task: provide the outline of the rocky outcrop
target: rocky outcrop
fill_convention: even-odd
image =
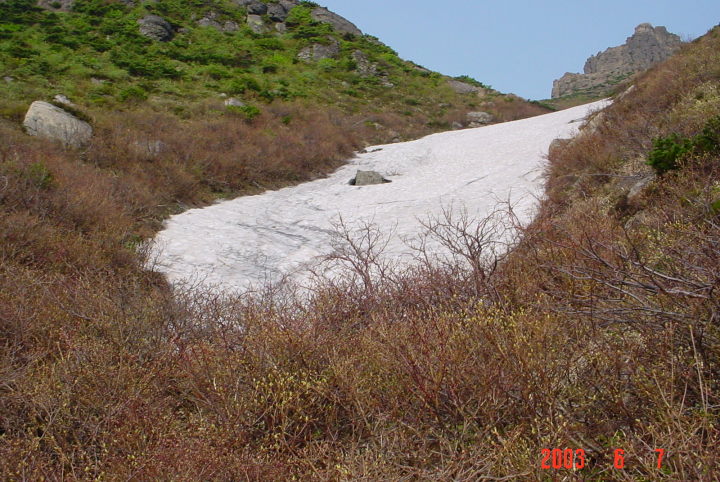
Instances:
[[[328,44],[321,44],[317,43],[303,48],[297,55],[298,59],[304,62],[316,62],[323,59],[334,58],[338,57],[340,53],[340,45],[338,41],[332,37],[328,37]]]
[[[146,15],[146,16],[138,20],[139,30],[141,34],[153,40],[165,42],[171,40],[174,35],[174,30],[171,24],[161,17],[156,15]]]
[[[362,31],[350,21],[341,16],[322,7],[316,7],[311,13],[312,18],[316,21],[329,24],[337,31],[341,33],[345,33],[358,36],[362,36]]]
[[[210,27],[223,32],[234,32],[239,30],[239,26],[236,22],[228,20],[224,21],[221,20],[219,14],[216,12],[210,12],[202,18],[197,22],[199,26],[204,27]]]
[[[64,146],[78,148],[83,146],[89,142],[93,133],[92,127],[86,122],[80,119],[61,108],[47,102],[35,101],[31,105],[25,117],[23,124],[27,133],[31,135],[60,141]]]
[[[37,5],[42,8],[50,10],[67,12],[71,10],[75,3],[75,0],[38,0]]]
[[[676,35],[668,32],[666,28],[662,26],[654,27],[650,24],[644,23],[636,27],[634,34],[626,40],[626,44],[616,47],[612,47],[589,58],[585,65],[583,74],[573,73],[567,73],[561,78],[553,82],[552,98],[562,97],[568,95],[582,93],[592,95],[602,95],[607,93],[622,80],[636,73],[644,70],[668,58],[679,48],[682,43],[681,39]]]
[[[262,16],[254,14],[249,14],[246,19],[248,27],[255,33],[260,34],[268,32],[268,28],[264,21]]]
[[[352,58],[355,63],[356,67],[356,72],[362,77],[370,77],[377,76],[379,73],[378,65],[370,60],[367,55],[362,50],[357,50],[352,53]]]
[[[464,82],[453,79],[449,79],[448,84],[456,93],[463,94],[471,94],[480,93],[483,89],[474,85]]]
[[[486,125],[494,122],[495,120],[494,116],[486,112],[476,111],[478,112],[469,112],[465,115],[469,124],[469,127],[478,127]]]

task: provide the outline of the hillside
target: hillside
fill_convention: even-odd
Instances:
[[[273,286],[252,296],[233,298],[199,290],[173,288],[145,267],[152,263],[143,243],[170,213],[213,200],[323,176],[364,144],[421,135],[465,119],[465,110],[497,108],[496,119],[538,112],[537,107],[492,92],[456,93],[442,76],[388,61],[395,56],[367,38],[346,37],[306,18],[299,25],[336,39],[345,53],[360,46],[398,89],[359,80],[348,64],[288,62],[313,42],[294,35],[248,32],[246,10],[220,11],[221,3],[172,2],[54,2],[39,11],[23,0],[0,2],[0,47],[3,72],[0,159],[0,474],[6,480],[348,480],[444,480],[580,478],[610,480],[714,480],[720,471],[720,339],[718,289],[720,278],[720,28],[716,28],[641,76],[571,142],[556,142],[549,156],[547,191],[538,219],[509,240],[514,248],[507,257],[494,251],[485,239],[516,220],[506,209],[486,219],[459,216],[427,221],[427,230],[457,254],[438,264],[421,252],[417,266],[390,271],[378,255],[384,233],[371,229],[344,232],[335,258],[347,275],[327,282],[305,301],[286,286]],[[78,150],[28,135],[19,128],[30,102],[58,95],[64,93],[95,129],[91,142]],[[195,46],[212,47],[238,41],[254,56],[251,66],[229,66],[231,77],[214,79],[203,60],[187,60]],[[139,20],[149,15],[162,16],[178,32],[166,43],[139,36]],[[543,469],[543,449],[573,448],[577,470]],[[239,30],[221,34],[203,20],[238,23]],[[222,92],[254,108],[227,109]],[[271,96],[281,79],[287,80],[288,99]],[[277,73],[260,68],[277,54]],[[128,39],[127,49],[117,47],[115,34]],[[228,91],[234,78],[245,88]],[[666,450],[660,466],[655,448]],[[620,455],[626,467],[612,469]]]
[[[6,0],[0,4],[0,60],[4,81],[0,83],[0,115],[13,120],[21,120],[30,101],[50,99],[60,93],[91,114],[108,109],[135,110],[140,106],[186,119],[227,114],[222,101],[232,97],[240,102],[233,112],[252,118],[272,103],[299,101],[341,108],[341,112],[395,116],[390,127],[398,131],[386,138],[409,137],[434,129],[449,128],[453,122],[465,122],[465,112],[484,109],[501,121],[543,112],[515,97],[502,95],[472,79],[453,80],[399,58],[392,49],[362,32],[347,20],[311,2],[288,0],[265,2],[213,0],[198,2],[167,0],[148,2],[86,0],[35,3],[31,0]],[[527,104],[516,109],[508,103]]]

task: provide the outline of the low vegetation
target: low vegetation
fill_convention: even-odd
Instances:
[[[286,480],[384,479],[473,480],[488,477],[527,480],[548,478],[710,480],[718,473],[720,361],[718,283],[720,279],[720,166],[716,147],[690,149],[675,158],[677,164],[632,196],[627,184],[654,172],[647,162],[657,142],[674,134],[699,146],[720,113],[720,31],[715,29],[642,77],[577,139],[551,153],[547,196],[533,225],[514,226],[511,209],[480,221],[469,214],[428,221],[426,229],[455,255],[399,270],[377,250],[383,236],[368,225],[341,229],[337,253],[328,261],[345,267],[347,276],[323,281],[308,301],[284,285],[236,298],[169,285],[150,270],[143,242],[169,212],[222,197],[305,180],[331,169],[354,149],[387,134],[377,123],[409,136],[421,134],[428,126],[404,122],[402,112],[349,113],[342,107],[276,99],[251,120],[209,98],[191,104],[180,114],[144,103],[118,113],[88,108],[97,129],[92,145],[83,151],[70,151],[23,134],[13,122],[0,125],[0,471],[7,480],[69,479]],[[584,469],[544,470],[542,449],[584,449]],[[499,255],[488,235],[515,229],[509,255]],[[623,449],[624,469],[615,469],[617,449]],[[660,469],[654,448],[666,450]]]

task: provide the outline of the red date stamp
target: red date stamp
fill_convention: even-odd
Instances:
[[[586,454],[584,449],[574,449],[568,448],[562,449],[557,448],[553,449],[541,449],[541,469],[547,470],[552,469],[556,470],[563,469],[572,469],[579,470],[584,468],[586,464]],[[613,453],[613,469],[625,469],[625,451],[622,449],[615,449]],[[657,458],[657,469],[662,468],[662,464],[665,453],[665,449],[655,449],[655,453]]]

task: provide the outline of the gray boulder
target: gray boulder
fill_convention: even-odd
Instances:
[[[174,35],[174,31],[172,25],[160,16],[154,15],[148,15],[138,20],[139,28],[141,34],[153,40],[165,42],[171,40]]]
[[[197,22],[199,26],[204,27],[210,27],[223,32],[233,32],[239,30],[239,26],[236,22],[230,21],[225,21],[221,23],[216,12],[211,12]]]
[[[284,7],[287,12],[290,12],[290,10],[299,4],[299,0],[279,0],[279,4],[283,7]]]
[[[56,103],[63,104],[71,107],[75,107],[75,105],[68,97],[63,94],[58,94],[54,96],[53,101]]]
[[[266,33],[268,29],[261,15],[249,14],[251,15],[247,15],[247,24],[250,29],[255,33],[259,34]]]
[[[289,10],[285,8],[286,7],[279,3],[277,4],[267,4],[267,14],[272,22],[284,22],[288,15]]]
[[[468,112],[466,116],[468,122],[471,127],[477,127],[489,124],[495,121],[495,117],[486,112]]]
[[[268,10],[268,5],[264,3],[260,2],[255,2],[246,6],[248,14],[255,15],[265,15]]]
[[[228,107],[244,107],[246,104],[243,102],[237,99],[237,98],[233,97],[229,98],[224,101],[224,105]]]
[[[50,10],[67,12],[71,10],[76,0],[38,0],[37,5],[42,8]]]
[[[316,62],[323,59],[334,58],[338,57],[340,53],[340,46],[338,41],[334,38],[328,37],[329,44],[313,44],[302,49],[297,55],[298,59],[304,62]]]
[[[479,93],[482,89],[478,87],[471,84],[453,79],[449,79],[448,84],[456,93],[463,94],[468,94]]]
[[[89,142],[93,133],[93,129],[89,124],[57,106],[44,101],[35,101],[31,105],[25,117],[23,124],[27,133],[31,135],[60,141],[66,147],[80,148]]]
[[[362,36],[362,31],[356,26],[354,24],[343,17],[322,7],[316,7],[311,13],[311,17],[316,21],[329,24],[337,31],[341,33],[346,33],[358,36]]]
[[[375,171],[368,171],[358,170],[355,178],[351,179],[349,182],[350,185],[360,186],[380,184],[392,182],[391,180],[385,179],[382,175]]]

